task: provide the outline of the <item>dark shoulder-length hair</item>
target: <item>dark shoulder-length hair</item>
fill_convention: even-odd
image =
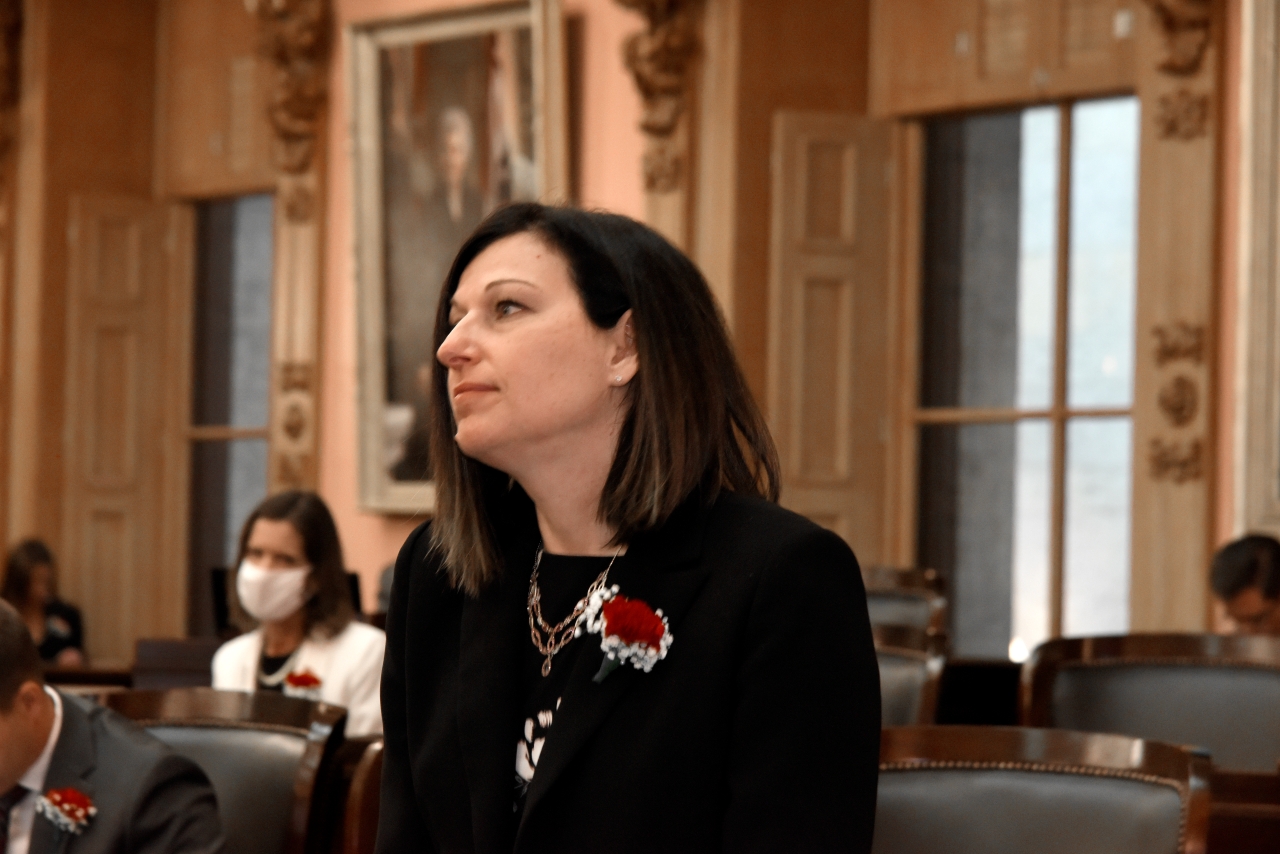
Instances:
[[[6,562],[3,584],[0,588],[0,597],[19,610],[25,609],[29,604],[31,582],[37,568],[46,565],[50,570],[50,592],[55,599],[57,594],[56,564],[52,553],[45,543],[38,539],[30,538],[21,541],[9,552]]]
[[[300,535],[311,571],[312,594],[304,606],[306,630],[308,634],[316,632],[325,637],[333,637],[345,629],[354,616],[340,540],[333,518],[325,502],[315,493],[307,491],[286,491],[269,497],[260,503],[246,520],[240,533],[236,567],[244,560],[253,526],[260,519],[289,522]],[[252,629],[257,624],[239,602],[233,572],[228,573],[228,602],[233,623],[242,630]]]
[[[450,331],[450,304],[464,270],[483,250],[502,238],[527,231],[565,258],[589,319],[598,328],[611,330],[630,309],[640,367],[628,387],[629,407],[599,504],[600,518],[616,530],[615,545],[660,525],[697,489],[708,502],[722,489],[777,499],[780,469],[775,445],[738,365],[722,319],[708,285],[696,265],[655,231],[625,216],[523,202],[502,208],[490,215],[460,249],[444,282],[436,318],[434,341],[437,351]],[[507,476],[463,454],[455,442],[456,425],[449,400],[447,369],[435,361],[430,398],[431,449],[437,499],[432,538],[452,585],[475,596],[500,573],[501,557],[495,533],[504,520],[491,518],[511,484]]]

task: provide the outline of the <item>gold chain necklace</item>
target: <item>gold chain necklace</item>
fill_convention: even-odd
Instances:
[[[541,671],[543,678],[550,673],[553,657],[573,639],[577,621],[586,608],[590,598],[605,586],[609,572],[622,550],[621,545],[603,572],[593,581],[584,597],[578,600],[572,612],[562,621],[553,626],[544,621],[541,608],[541,593],[537,583],[538,575],[543,549],[540,543],[536,553],[531,577],[527,603],[528,620],[532,641],[539,652],[545,656]]]

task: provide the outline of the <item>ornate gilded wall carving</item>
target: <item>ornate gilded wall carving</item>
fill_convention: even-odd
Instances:
[[[1204,136],[1208,132],[1210,116],[1210,98],[1208,94],[1194,94],[1186,89],[1180,89],[1174,93],[1161,96],[1158,101],[1155,118],[1161,139],[1174,139],[1189,140]]]
[[[259,18],[263,53],[273,64],[274,79],[270,96],[268,114],[275,136],[277,166],[284,171],[295,175],[311,168],[327,95],[328,66],[331,44],[331,16],[328,0],[247,0],[247,5]]]
[[[1148,457],[1151,477],[1156,480],[1169,480],[1177,484],[1201,478],[1205,469],[1203,441],[1198,437],[1187,440],[1154,438],[1149,442]],[[1156,342],[1154,356],[1158,367],[1165,368],[1171,364],[1184,362],[1199,366],[1203,364],[1207,345],[1205,325],[1177,321],[1154,327],[1152,331]],[[1194,377],[1179,373],[1163,383],[1157,395],[1157,405],[1170,427],[1176,429],[1191,426],[1200,410],[1200,387]]]
[[[640,13],[646,19],[647,29],[629,36],[624,46],[624,59],[642,96],[644,112],[640,125],[647,138],[643,169],[646,189],[652,192],[669,192],[679,189],[684,178],[688,159],[687,142],[679,138],[676,131],[687,110],[690,82],[689,67],[699,51],[699,42],[691,3],[686,0],[616,0],[620,5]]]
[[[1146,4],[1154,11],[1162,29],[1166,45],[1166,55],[1159,68],[1167,73],[1180,76],[1194,75],[1199,71],[1210,40],[1211,12],[1211,0],[1145,0]]]
[[[1167,479],[1177,484],[1200,479],[1203,475],[1203,445],[1200,439],[1193,439],[1187,442],[1173,441],[1168,443],[1155,437],[1150,443],[1148,456],[1152,477],[1157,480]]]
[[[1199,364],[1204,360],[1205,340],[1205,328],[1203,324],[1194,324],[1182,321],[1153,327],[1153,335],[1157,342],[1155,353],[1157,365],[1163,366],[1170,362],[1185,359]]]
[[[314,488],[317,478],[317,456],[318,334],[323,242],[321,233],[323,144],[333,23],[330,0],[246,0],[246,7],[258,18],[261,50],[272,66],[273,76],[266,114],[274,135],[274,158],[277,170],[273,342],[275,386],[270,429],[269,485],[271,489]]]
[[[1199,409],[1199,394],[1197,384],[1187,376],[1180,375],[1167,382],[1160,390],[1158,401],[1161,411],[1173,426],[1180,427],[1187,425],[1193,420]]]

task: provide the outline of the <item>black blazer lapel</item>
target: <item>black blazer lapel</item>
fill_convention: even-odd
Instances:
[[[625,555],[620,558],[610,576],[610,585],[617,584],[621,595],[642,600],[666,615],[673,636],[671,656],[679,646],[679,621],[700,592],[710,570],[695,563],[701,554],[702,533],[709,508],[690,500],[661,530],[638,538]],[[629,665],[622,665],[599,683],[593,681],[604,658],[597,635],[586,635],[578,641],[588,645],[579,652],[562,699],[562,703],[531,782],[517,836],[518,851],[530,818],[541,800],[584,745],[607,718],[610,711],[632,685],[647,675]]]
[[[523,602],[517,595],[521,576],[527,585],[527,573],[513,572],[492,590],[477,598],[466,597],[462,612],[458,682],[458,729],[471,802],[473,835],[476,852],[510,852],[512,847],[515,764],[515,748],[519,734],[520,686],[519,665]]]
[[[93,800],[94,794],[91,777],[96,765],[96,747],[89,717],[75,700],[65,695],[61,695],[63,713],[62,726],[45,779],[44,792],[72,786]],[[29,854],[62,854],[74,835],[56,827],[49,819],[37,814],[32,830]]]

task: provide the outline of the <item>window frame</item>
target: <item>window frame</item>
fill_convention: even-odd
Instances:
[[[930,117],[905,120],[904,161],[907,165],[899,197],[915,201],[902,206],[898,252],[902,269],[911,271],[909,277],[897,278],[907,297],[902,302],[902,339],[910,353],[902,361],[901,377],[904,390],[899,475],[898,553],[910,556],[909,564],[918,564],[919,456],[922,427],[943,425],[1010,424],[1028,421],[1046,422],[1050,429],[1048,594],[1049,638],[1063,636],[1066,574],[1067,430],[1073,420],[1095,418],[1126,418],[1132,426],[1136,408],[1133,400],[1125,407],[1069,406],[1068,393],[1071,253],[1070,249],[1073,109],[1077,103],[1115,97],[1139,97],[1133,92],[1057,98],[1050,101],[1008,105],[1004,110],[1018,110],[1041,106],[1055,106],[1058,119],[1053,335],[1051,399],[1048,408],[923,406],[920,397],[920,373],[923,367],[921,317],[923,297],[925,158],[925,125]],[[977,109],[963,112],[978,114],[989,110]],[[1131,450],[1136,461],[1136,438]],[[1141,279],[1135,278],[1135,292]]]

